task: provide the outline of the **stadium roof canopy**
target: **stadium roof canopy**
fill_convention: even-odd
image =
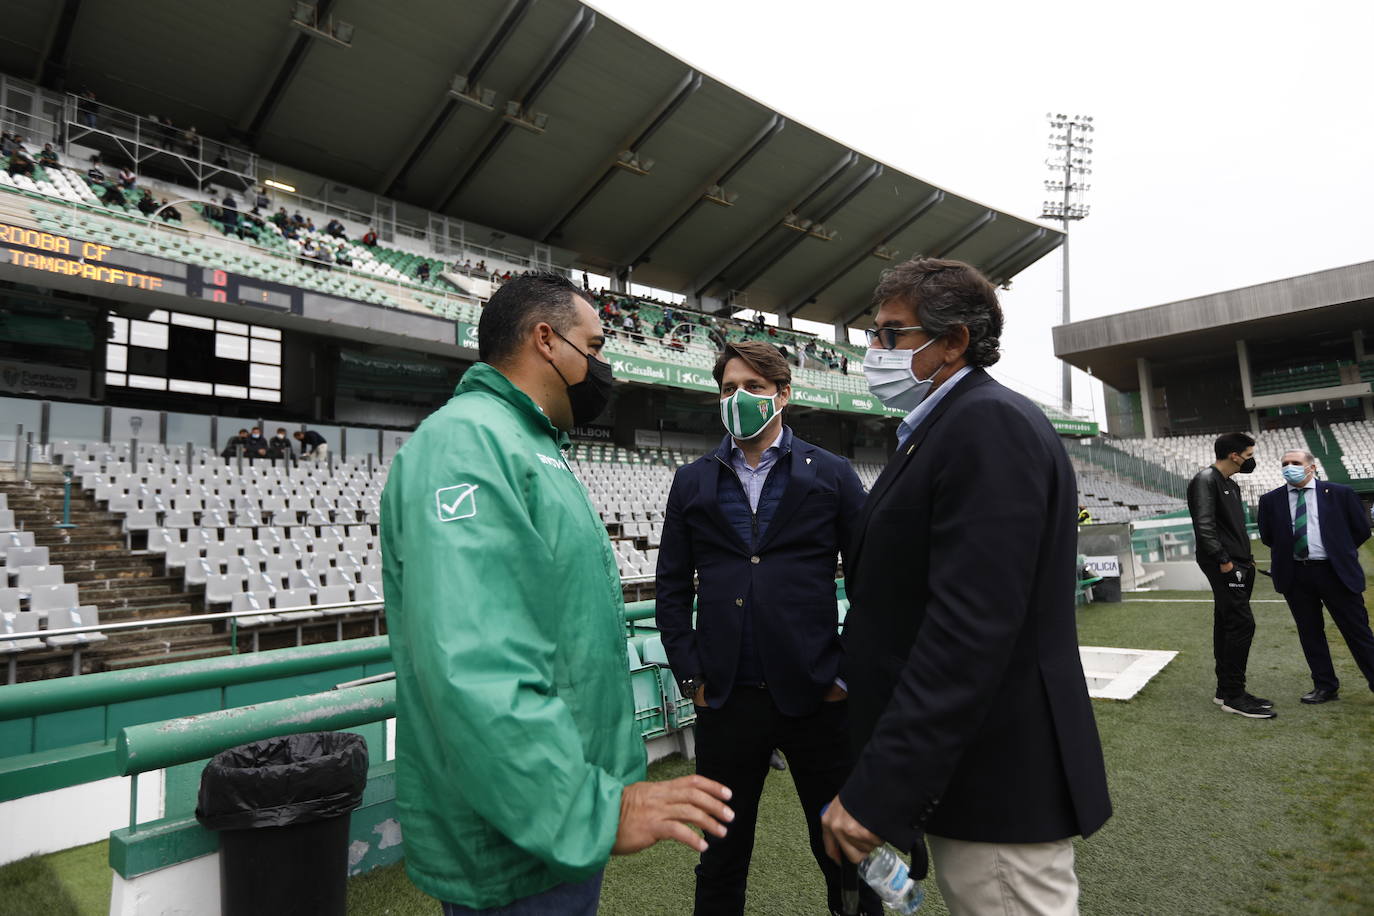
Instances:
[[[960,197],[885,165],[793,121],[691,67],[576,0],[410,0],[404,4],[317,0],[318,15],[351,23],[350,47],[308,33],[290,21],[312,5],[271,0],[109,0],[7,5],[0,68],[69,91],[89,85],[100,101],[136,112],[170,116],[178,126],[195,125],[203,136],[233,139],[270,159],[375,193],[577,253],[584,264],[607,273],[631,265],[635,282],[716,298],[743,291],[736,304],[827,322],[856,322],[886,261],[875,249],[955,257],[975,263],[997,281],[1007,280],[1062,243],[1060,231]],[[451,96],[456,76],[478,101],[489,91],[490,109]]]
[[[1121,391],[1139,390],[1138,358],[1155,361],[1214,357],[1236,363],[1238,341],[1292,341],[1296,347],[1301,340],[1316,333],[1329,334],[1363,331],[1374,333],[1374,261],[1370,261],[1059,326],[1053,328],[1054,354]]]

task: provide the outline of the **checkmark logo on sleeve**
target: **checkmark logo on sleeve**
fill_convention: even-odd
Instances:
[[[474,493],[479,487],[474,484],[461,484],[436,490],[437,521],[447,522],[474,517],[477,513]]]

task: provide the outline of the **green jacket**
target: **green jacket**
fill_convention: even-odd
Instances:
[[[588,879],[607,863],[617,830],[622,788],[645,777],[645,749],[634,720],[625,644],[624,609],[617,568],[605,528],[560,452],[568,443],[531,399],[490,366],[480,363],[468,370],[449,403],[425,420],[395,458],[383,495],[381,532],[386,613],[397,677],[397,796],[408,874],[419,889],[437,898],[474,908],[496,907],[564,883]]]

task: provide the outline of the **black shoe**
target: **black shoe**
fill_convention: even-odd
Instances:
[[[1328,690],[1320,688],[1316,688],[1300,697],[1300,701],[1305,704],[1321,704],[1339,699],[1338,693],[1337,689]]]
[[[1266,708],[1273,709],[1273,702],[1268,699],[1256,697],[1245,692],[1244,696],[1253,704]],[[1224,705],[1225,700],[1219,693],[1214,696],[1214,703],[1218,705]]]
[[[1277,714],[1270,708],[1259,705],[1256,699],[1246,694],[1224,700],[1221,706],[1223,711],[1234,713],[1248,718],[1263,719],[1275,718]]]

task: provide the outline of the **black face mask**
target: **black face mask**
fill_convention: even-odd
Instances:
[[[592,422],[604,412],[609,403],[613,387],[613,373],[610,365],[581,350],[559,332],[555,331],[557,335],[586,358],[588,365],[587,376],[579,383],[569,384],[555,363],[551,364],[565,384],[570,404],[574,426]]]
[[[1256,460],[1253,456],[1243,461],[1239,469],[1239,473],[1248,474],[1254,471],[1256,466]]]

